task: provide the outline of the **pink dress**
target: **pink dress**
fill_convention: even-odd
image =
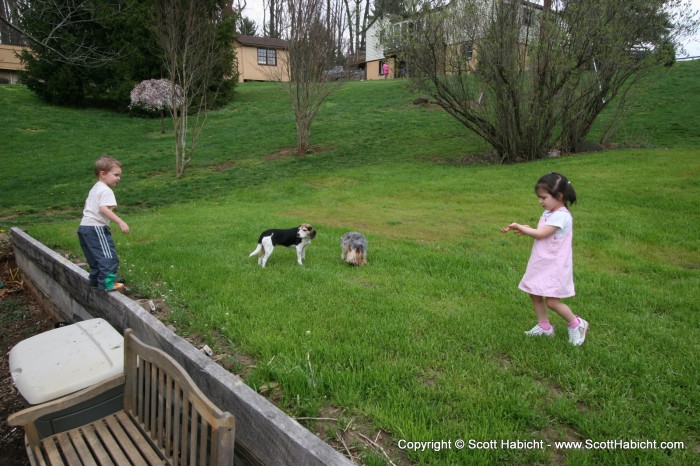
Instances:
[[[559,228],[555,233],[547,238],[534,241],[531,254],[526,271],[519,285],[520,289],[530,294],[543,297],[562,298],[574,296],[572,240],[573,236],[573,219],[568,209],[563,207],[554,212],[545,211],[540,218],[538,228],[543,225],[551,225]]]

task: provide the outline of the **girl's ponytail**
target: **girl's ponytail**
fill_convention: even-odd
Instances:
[[[553,197],[557,197],[560,192],[564,203],[567,206],[576,202],[576,194],[575,190],[568,179],[563,175],[554,172],[550,172],[539,179],[535,186],[535,190],[536,194],[541,188],[547,192]]]

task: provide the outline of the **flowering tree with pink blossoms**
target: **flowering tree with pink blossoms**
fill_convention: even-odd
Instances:
[[[161,132],[165,134],[164,120],[164,116],[166,109],[170,112],[182,104],[182,89],[177,85],[173,86],[172,81],[165,79],[152,79],[143,81],[135,86],[130,95],[131,102],[129,108],[143,110],[149,112],[159,112],[161,117]]]

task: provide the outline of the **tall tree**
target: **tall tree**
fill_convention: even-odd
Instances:
[[[143,3],[138,0],[65,0],[60,2],[52,0],[33,0],[29,1],[17,1],[18,19],[17,27],[26,39],[31,51],[21,54],[27,68],[20,79],[41,98],[52,103],[77,106],[89,104],[104,105],[125,109],[129,101],[129,93],[136,82],[159,75],[160,67],[152,37],[147,28],[148,16]]]
[[[370,0],[344,0],[345,10],[347,18],[350,41],[350,47],[349,52],[352,56],[356,54],[361,50],[365,50],[366,36],[370,11]]]
[[[282,38],[282,21],[284,4],[283,0],[263,0],[265,15],[268,15],[267,21],[264,20],[264,33],[267,37],[278,38]]]
[[[19,5],[20,1],[16,0],[2,0],[0,7],[0,43],[6,44],[21,45],[25,45],[25,40],[19,28]]]
[[[237,74],[234,69],[233,40],[235,33],[236,16],[224,15],[226,3],[221,0],[154,0],[152,27],[158,44],[162,51],[163,66],[168,78],[173,84],[172,89],[179,89],[181,94],[172,93],[172,103],[169,107],[174,124],[176,177],[181,177],[196,151],[197,141],[205,125],[209,109],[222,86],[235,81]],[[190,121],[190,114],[194,114],[194,119]]]
[[[257,36],[257,25],[255,21],[248,17],[244,16],[239,19],[237,25],[237,30],[240,35],[253,36]]]
[[[557,147],[572,152],[586,136],[597,116],[613,99],[624,100],[625,93],[649,70],[666,58],[668,42],[676,43],[681,36],[697,31],[697,18],[685,0],[643,0],[631,3],[609,0],[548,1],[547,8],[536,8],[530,1],[456,0],[450,3],[438,1],[415,16],[409,34],[387,35],[402,51],[402,58],[410,64],[416,85],[431,96],[450,114],[489,143],[504,161],[531,160],[545,156],[550,149]]]
[[[297,155],[305,155],[310,149],[311,126],[323,101],[341,86],[341,81],[329,81],[322,79],[323,71],[328,69],[332,64],[331,56],[335,43],[333,31],[326,30],[326,10],[324,0],[286,0],[287,23],[289,27],[289,42],[288,57],[283,64],[287,70],[290,81],[281,83],[290,97],[296,120],[297,144]]]
[[[21,56],[27,67],[21,79],[43,99],[59,104],[82,105],[86,100],[104,94],[106,70],[123,58],[124,44],[111,40],[114,36],[109,27],[119,20],[122,5],[104,0],[89,1],[83,0],[68,0],[61,2],[46,0],[34,0],[18,3],[21,29],[31,48],[31,52],[24,52]]]

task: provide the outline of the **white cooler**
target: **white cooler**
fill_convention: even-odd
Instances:
[[[20,342],[12,348],[9,354],[9,365],[13,384],[28,405],[36,405],[65,396],[123,373],[123,337],[103,319],[97,318],[62,327],[36,335]],[[73,408],[65,410],[37,423],[40,433],[44,437],[87,423],[122,409],[123,386],[103,395]]]

